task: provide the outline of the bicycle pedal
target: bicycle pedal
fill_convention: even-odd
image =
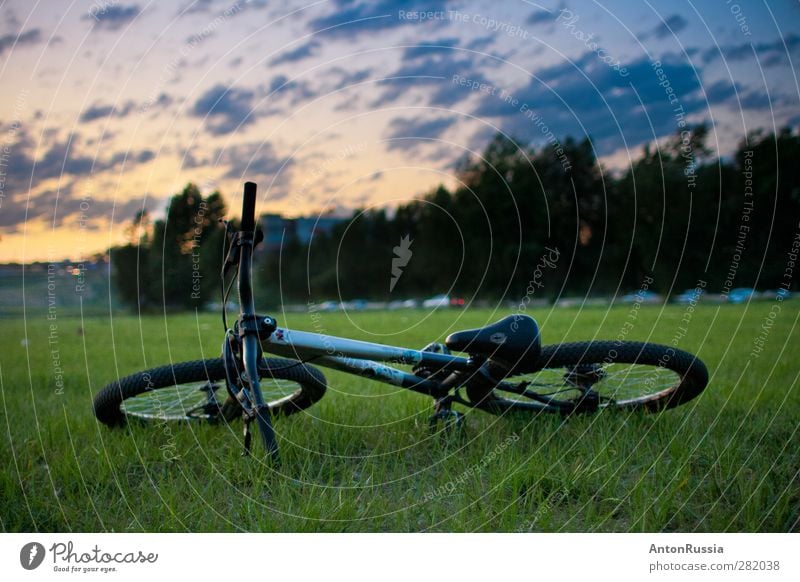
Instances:
[[[435,433],[438,429],[439,420],[443,422],[443,429],[446,433],[450,431],[455,427],[459,432],[463,431],[465,424],[465,415],[459,412],[451,410],[441,410],[430,417],[429,422],[430,429]]]
[[[598,394],[592,390],[587,390],[581,397],[574,400],[572,408],[565,411],[566,415],[589,413],[594,413],[598,411],[600,407],[600,398]]]

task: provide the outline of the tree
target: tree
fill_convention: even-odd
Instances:
[[[204,198],[197,187],[191,183],[170,200],[165,218],[154,222],[151,227],[146,212],[137,213],[129,229],[130,243],[111,249],[112,270],[115,287],[122,302],[143,309],[152,309],[157,307],[185,309],[202,306],[218,287],[218,278],[223,258],[224,229],[218,220],[225,214],[224,200],[218,191]]]

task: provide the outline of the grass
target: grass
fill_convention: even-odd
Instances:
[[[671,343],[700,355],[712,374],[709,388],[689,405],[657,415],[610,413],[566,419],[550,415],[497,418],[481,412],[469,413],[463,440],[428,434],[429,398],[327,370],[329,394],[305,414],[277,421],[284,462],[277,473],[260,458],[241,459],[241,426],[175,425],[133,426],[113,431],[97,424],[90,410],[93,394],[114,378],[168,362],[218,356],[222,329],[217,316],[78,318],[59,312],[53,322],[41,311],[4,321],[0,338],[0,385],[3,421],[0,524],[4,531],[600,531],[797,531],[800,506],[798,415],[800,404],[797,324],[800,302],[785,302],[778,316],[770,318],[770,302],[739,306],[698,306],[687,323],[685,307],[641,307],[634,319],[629,307],[544,310],[536,312],[546,343],[593,338],[614,339],[626,328],[626,338]],[[445,337],[449,332],[498,320],[506,311],[470,310],[427,313],[411,311],[328,314],[315,323],[305,314],[283,314],[278,320],[295,328],[414,347]],[[63,372],[63,391],[56,386],[52,348],[56,348]],[[765,341],[763,353],[752,354],[755,340]],[[166,449],[179,458],[167,461]]]

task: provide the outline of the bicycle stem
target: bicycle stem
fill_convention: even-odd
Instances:
[[[277,461],[278,457],[278,449],[270,417],[269,407],[265,402],[260,386],[258,366],[262,353],[258,332],[252,287],[252,259],[255,236],[255,219],[256,183],[246,181],[244,188],[241,230],[238,243],[240,247],[238,286],[239,301],[241,312],[239,318],[239,331],[242,337],[242,357],[259,427],[268,451],[272,458]]]

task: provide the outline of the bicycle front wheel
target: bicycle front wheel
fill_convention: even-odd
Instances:
[[[470,402],[481,409],[498,414],[513,410],[569,413],[578,412],[595,412],[608,408],[613,408],[654,412],[684,404],[701,393],[708,383],[708,372],[703,362],[690,353],[663,345],[637,342],[595,341],[567,343],[543,347],[536,366],[537,372],[505,378],[495,383],[482,378],[471,381],[466,388]]]
[[[196,420],[215,421],[223,419],[231,420],[239,416],[241,411],[237,402],[227,396],[224,362],[220,359],[207,359],[168,365],[130,375],[106,386],[94,397],[94,413],[98,420],[109,426],[123,425],[127,418],[158,421],[179,420]],[[316,368],[301,362],[277,358],[264,358],[259,365],[262,392],[272,415],[290,415],[309,407],[324,395],[326,388],[325,376]]]

